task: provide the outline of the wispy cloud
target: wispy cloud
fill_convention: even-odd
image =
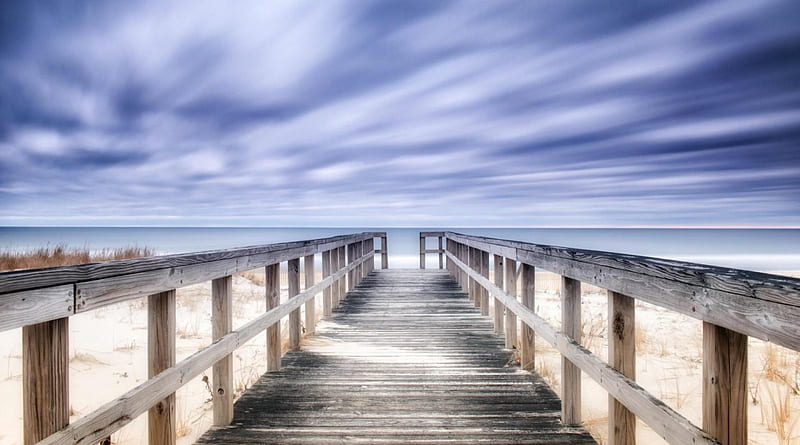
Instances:
[[[233,9],[214,2],[60,3],[49,7],[23,2],[4,6],[0,22],[0,224],[439,225],[593,226],[644,225],[800,225],[800,94],[795,86],[800,74],[800,5],[790,1],[647,2],[611,8],[590,2],[355,2],[325,1],[239,2]]]

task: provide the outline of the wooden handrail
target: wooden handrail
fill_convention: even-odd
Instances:
[[[239,248],[94,263],[71,266],[7,272],[0,273],[0,331],[66,317],[123,301],[218,278],[240,272],[318,253],[376,237],[386,237],[385,232],[366,232],[362,233],[318,239]]]
[[[110,434],[148,410],[150,444],[175,444],[175,391],[204,370],[214,365],[214,424],[226,425],[232,417],[232,369],[231,354],[236,348],[266,329],[268,370],[279,370],[281,353],[280,320],[288,314],[291,348],[299,348],[301,332],[300,307],[306,304],[306,324],[316,322],[313,305],[316,295],[324,291],[324,303],[329,309],[333,295],[337,304],[344,297],[346,281],[353,287],[374,268],[374,237],[382,238],[382,266],[387,267],[386,232],[366,232],[327,238],[240,248],[44,269],[0,273],[0,331],[23,326],[23,356],[24,440],[26,445],[37,443],[90,443],[107,440]],[[148,299],[148,381],[69,425],[68,349],[69,317],[76,314],[145,295]],[[175,288],[212,280],[212,304],[213,344],[175,365]],[[231,331],[232,274],[265,266],[268,311],[237,330]],[[279,265],[282,261],[289,265],[289,301],[279,305],[280,287]],[[316,253],[322,253],[324,279],[314,285],[313,264]],[[306,289],[300,293],[298,268],[302,258],[305,264]],[[307,333],[314,332],[313,326],[308,326]],[[345,265],[345,250],[350,256]]]
[[[496,301],[495,310],[506,310],[506,346],[516,346],[516,317],[533,330],[522,339],[523,367],[532,368],[533,332],[555,347],[562,355],[563,421],[571,425],[580,421],[580,371],[585,372],[608,391],[614,412],[609,414],[609,428],[613,443],[635,443],[635,415],[672,444],[698,443],[747,444],[747,335],[799,350],[800,346],[800,279],[748,271],[631,255],[575,249],[444,232],[448,270],[473,299],[486,289]],[[635,383],[634,358],[634,299],[638,299],[703,320],[703,429],[697,427]],[[610,365],[580,345],[580,285],[582,281],[609,290],[610,328],[613,334],[609,344]],[[534,272],[535,266],[562,275],[562,333],[533,312]],[[483,270],[484,263],[475,261],[485,253],[495,254],[495,265],[506,263],[505,277],[515,276],[515,262],[521,262],[523,302],[516,301],[516,283],[507,281],[505,291],[500,281],[490,282]]]

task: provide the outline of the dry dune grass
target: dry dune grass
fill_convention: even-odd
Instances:
[[[56,244],[15,252],[0,252],[0,271],[6,271],[24,269],[31,269],[71,265],[151,256],[155,255],[155,250],[147,247],[131,246],[116,248],[106,248],[98,250],[91,250],[86,247],[73,247],[62,244]]]

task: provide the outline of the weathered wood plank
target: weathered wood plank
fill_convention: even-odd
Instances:
[[[176,355],[175,343],[176,335],[176,292],[172,290],[148,296],[147,302],[148,312],[148,378],[152,378],[167,369],[175,365]],[[176,441],[176,418],[175,395],[172,391],[162,399],[156,402],[148,411],[148,436],[150,445],[174,445]]]
[[[593,251],[504,240],[445,232],[448,238],[495,253],[507,251],[512,258],[578,280],[637,298],[735,331],[796,350],[800,350],[800,279],[768,274],[669,260],[606,252]]]
[[[233,417],[233,397],[234,393],[233,380],[233,355],[229,354],[213,365],[212,378],[213,425],[224,426],[230,424]],[[231,332],[233,319],[232,297],[233,293],[231,276],[212,280],[212,341],[215,341]]]
[[[521,295],[522,305],[532,311],[535,311],[535,268],[527,264],[522,264],[521,269]],[[532,328],[526,324],[522,324],[522,338],[520,339],[521,349],[521,368],[528,370],[535,370],[535,341],[534,332]]]
[[[71,316],[74,312],[74,285],[69,284],[47,288],[0,294],[0,332],[32,324],[41,323]]]
[[[277,307],[272,309],[236,330],[215,341],[209,346],[188,357],[175,366],[169,368],[126,393],[43,440],[42,445],[92,444],[108,436],[133,420],[138,416],[194,378],[233,351],[269,327],[273,326],[323,289],[344,277],[349,268],[345,268],[323,280]],[[267,273],[267,282],[276,283],[280,275]],[[279,270],[276,264],[266,269]]]
[[[332,291],[331,287],[326,287],[323,291],[323,317],[327,317],[331,315],[332,311]],[[322,278],[324,279],[331,275],[331,251],[324,251],[322,254]]]
[[[609,364],[629,379],[634,380],[636,375],[635,361],[635,300],[625,295],[608,291],[609,357]],[[627,407],[612,396],[609,396],[609,444],[614,445],[635,445],[636,417]]]
[[[504,322],[505,312],[504,307],[499,300],[495,299],[494,302],[494,322],[495,332],[499,334],[504,334]],[[504,284],[504,257],[498,255],[494,255],[494,282],[496,286],[502,288]]]
[[[199,443],[498,443],[595,444],[583,428],[565,427],[558,420],[559,406],[557,398],[538,376],[519,372],[517,367],[507,366],[511,354],[492,330],[491,321],[481,317],[447,273],[434,270],[408,272],[391,270],[369,275],[333,316],[332,323],[319,325],[318,336],[320,340],[284,357],[285,371],[264,376],[237,403],[235,427],[210,430]],[[372,348],[361,352],[339,346],[367,339]]]
[[[724,445],[747,445],[748,441],[747,417],[748,399],[747,364],[747,337],[731,330],[708,323],[703,323],[703,428]]]
[[[443,236],[438,236],[438,251],[439,269],[443,269],[444,267],[444,257],[443,252],[444,254],[443,243]]]
[[[515,312],[506,309],[505,330],[505,347],[511,349],[516,347],[517,343],[517,317]],[[505,285],[505,289],[508,295],[516,300],[517,292],[517,281],[516,260],[510,258],[506,258]]]
[[[480,271],[481,275],[488,279],[489,275],[489,252],[479,251],[479,261]],[[487,289],[480,288],[481,310],[481,315],[485,316],[489,316],[489,295]]]
[[[549,323],[492,283],[482,278],[479,274],[457,259],[453,259],[454,264],[489,290],[490,294],[499,299],[505,304],[506,310],[517,314],[521,321],[534,329],[537,335],[550,344],[624,405],[663,438],[673,445],[694,444],[719,444],[716,440],[658,399],[650,394],[633,380],[628,378],[617,370],[561,332],[556,331]]]
[[[581,423],[581,370],[566,358],[562,356],[561,360],[562,398],[562,422],[567,425],[577,425]],[[562,320],[562,332],[577,344],[581,344],[581,282],[563,276],[561,282]]]
[[[313,335],[315,331],[316,319],[316,297],[306,302],[304,310],[305,316],[305,325],[306,335]],[[315,280],[314,263],[315,255],[309,255],[304,257],[304,285],[306,289],[313,286]]]
[[[419,242],[419,257],[420,269],[426,269],[426,236],[420,233]]]
[[[298,258],[287,261],[288,293],[290,299],[300,293],[300,279],[299,272],[300,260]],[[289,349],[296,350],[300,348],[301,330],[301,315],[299,307],[289,314],[289,332],[290,338]]]
[[[386,236],[386,232],[365,232],[318,239],[288,242],[228,249],[122,260],[51,268],[6,272],[0,273],[0,294],[62,285],[166,269],[168,271],[175,268],[227,260],[233,260],[252,257],[251,264],[242,263],[241,268],[230,273],[252,269],[312,253],[317,253],[349,243],[369,238]],[[200,282],[218,278],[226,274],[214,276],[206,276]]]
[[[339,292],[337,295],[337,299],[336,306],[337,308],[341,305],[341,301],[345,299],[347,292],[347,286],[346,273],[339,281]],[[338,249],[338,266],[337,271],[348,267],[346,260],[345,246],[340,246]]]
[[[22,333],[23,389],[23,436],[25,445],[33,444],[66,426],[69,422],[69,318],[61,318],[23,327]]]
[[[385,234],[380,237],[381,239],[381,269],[389,269],[388,260],[388,238]]]
[[[267,328],[267,344],[266,349],[267,357],[267,371],[276,371],[280,369],[282,352],[281,341],[281,327],[279,321]],[[268,312],[273,309],[277,308],[280,304],[280,264],[273,264],[265,267],[265,278],[266,308]]]

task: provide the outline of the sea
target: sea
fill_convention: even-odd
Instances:
[[[300,228],[278,227],[263,228],[219,227],[0,227],[0,249],[7,251],[21,251],[48,245],[67,245],[97,250],[116,247],[139,246],[153,248],[159,255],[221,249],[317,238],[364,231],[386,231],[388,236],[389,262],[391,268],[415,268],[419,266],[419,232],[447,230],[462,233],[543,244],[632,254],[766,272],[800,271],[800,229],[736,229],[564,228],[388,228],[369,227],[333,228]],[[428,255],[429,267],[435,267],[436,255]],[[436,240],[429,240],[429,248],[433,248]]]

